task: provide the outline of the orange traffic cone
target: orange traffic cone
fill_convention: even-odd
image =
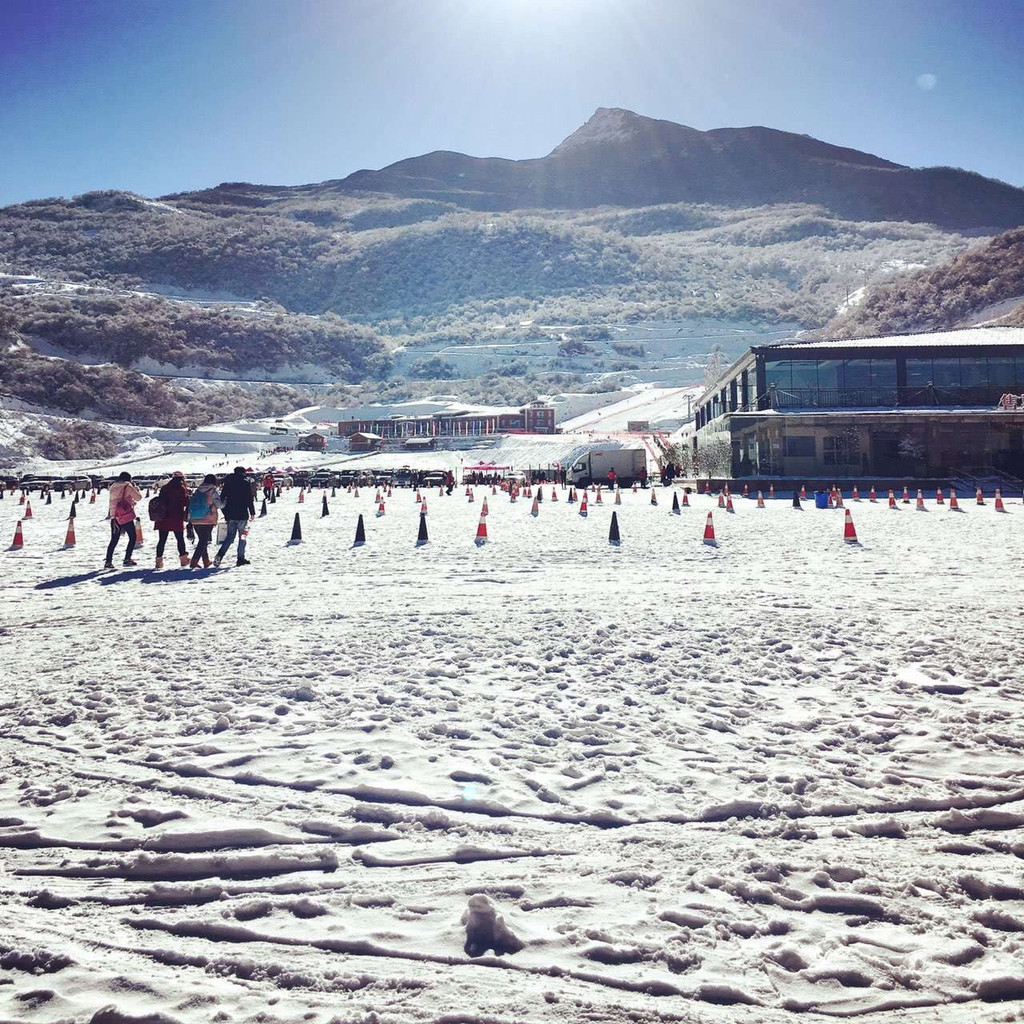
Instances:
[[[475,503],[475,496],[472,488],[467,488],[467,492],[468,503]]]
[[[652,486],[651,493],[650,504],[653,506],[657,506],[658,503],[655,489]]]
[[[877,501],[877,495],[876,490],[873,484],[869,492],[869,501],[873,503]]]
[[[688,497],[688,492],[684,489],[681,503],[683,507],[689,507],[690,505]]]
[[[852,500],[856,502],[860,501],[858,489],[856,483],[852,490]]]
[[[539,515],[539,505],[538,498],[534,496],[530,512],[531,516],[536,517]]]
[[[756,507],[760,509],[765,508],[765,504],[762,492],[759,490],[757,493],[757,498]]]
[[[621,505],[621,493],[620,489],[617,485],[615,490],[614,505]]]
[[[846,509],[844,523],[844,541],[848,544],[859,544],[850,509]]]
[[[602,491],[600,486],[598,486],[595,499],[595,504],[603,504],[602,497]]]
[[[919,511],[926,511],[922,490],[918,489],[917,493],[916,502],[916,509]]]
[[[734,508],[732,500],[731,495],[727,495],[725,508],[727,513],[734,513]]]
[[[300,489],[300,493],[298,497],[298,503],[304,503],[305,499],[304,495],[305,491]]]
[[[744,484],[743,491],[742,493],[743,497],[749,497],[749,488],[747,484]]]
[[[960,511],[959,505],[955,489],[951,488],[950,490],[949,511]]]
[[[558,502],[558,496],[557,489],[553,487],[552,490],[551,500],[554,502]]]
[[[718,508],[723,509],[725,508],[725,496],[724,492],[719,492],[718,497]]]
[[[775,500],[774,485],[770,483],[769,492],[769,499]]]
[[[96,500],[96,494],[94,490],[90,495],[89,503],[94,504]]]
[[[492,496],[496,495],[497,491],[496,487],[493,483],[492,486]]]
[[[479,519],[475,541],[476,546],[481,546],[487,542],[487,530],[486,519],[484,515],[481,515]]]
[[[10,550],[18,550],[24,547],[23,529],[21,520],[19,520],[16,525],[15,533],[13,541],[10,547]]]
[[[712,511],[708,511],[703,538],[703,544],[711,546],[717,546],[713,521]]]
[[[891,488],[888,493],[888,507],[891,509],[898,510],[898,508],[893,490]]]
[[[936,493],[935,502],[940,505],[944,504],[944,500],[943,493],[941,488],[937,488]]]
[[[76,539],[74,525],[75,519],[69,519],[65,540],[63,547],[66,549],[75,547],[76,543]]]
[[[22,518],[25,519],[29,519],[33,518],[33,516],[30,499],[29,501],[26,501],[24,512]]]
[[[1001,490],[997,488],[995,493],[994,508],[996,512],[1006,512],[1006,511],[1001,494]]]
[[[844,508],[842,493],[841,488],[836,490],[835,504],[835,508],[839,509]]]
[[[383,500],[379,500],[378,507],[376,513],[376,517],[381,517],[385,515],[385,504]]]
[[[143,546],[144,542],[143,531],[142,532],[141,520],[137,519],[135,524],[136,530],[136,546]]]
[[[903,503],[909,503],[910,499],[909,494],[909,490],[907,485],[905,485],[903,491],[902,499]]]
[[[588,515],[587,500],[586,493],[584,490],[581,500],[580,507],[578,513],[580,516],[585,517]]]
[[[800,492],[800,500],[806,500],[806,489],[804,485],[801,485]]]
[[[481,516],[486,517],[488,514],[488,507],[486,495],[483,501],[481,511]]]
[[[421,502],[420,511],[424,516],[427,512],[427,502],[425,498]]]
[[[634,494],[638,493],[638,488],[636,483],[634,482],[633,486],[632,491]]]
[[[981,487],[976,488],[976,505],[984,505],[985,503]]]

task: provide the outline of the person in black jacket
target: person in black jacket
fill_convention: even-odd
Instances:
[[[221,491],[221,500],[223,504],[223,514],[227,524],[227,534],[214,559],[214,566],[219,568],[222,559],[238,535],[237,566],[243,566],[251,563],[245,558],[246,532],[249,521],[255,517],[253,494],[250,482],[247,478],[244,467],[235,467],[234,472],[225,478]]]

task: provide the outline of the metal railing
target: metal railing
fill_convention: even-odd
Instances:
[[[792,409],[891,408],[905,408],[952,407],[996,409],[1006,392],[1004,386],[986,386],[937,387],[927,385],[911,387],[856,388],[787,388],[771,387],[767,392],[756,396],[746,403],[737,403],[736,408],[716,409],[712,419],[729,412],[749,412]]]

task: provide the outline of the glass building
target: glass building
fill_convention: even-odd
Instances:
[[[947,478],[1000,475],[1024,478],[1024,361],[1024,328],[993,327],[894,337],[822,342],[789,341],[750,349],[703,394],[698,403],[693,444],[698,476],[832,478]]]

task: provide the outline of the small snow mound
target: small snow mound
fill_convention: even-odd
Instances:
[[[496,955],[513,954],[523,949],[523,942],[510,930],[487,897],[481,893],[470,897],[467,909],[463,916],[462,921],[466,929],[466,941],[464,947],[466,954],[472,957],[480,956],[489,950],[493,950]]]

